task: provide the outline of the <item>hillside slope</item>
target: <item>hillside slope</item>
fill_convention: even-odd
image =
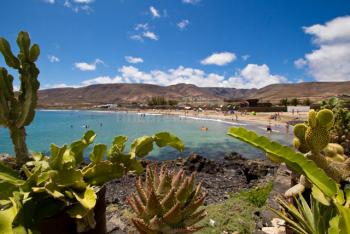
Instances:
[[[78,88],[62,88],[39,90],[39,106],[43,107],[56,106],[86,106],[110,103],[133,103],[131,102],[145,103],[150,98],[156,96],[163,96],[168,99],[176,99],[180,101],[201,102],[222,101],[225,99],[239,99],[258,98],[266,101],[277,102],[283,98],[292,98],[296,97],[300,99],[309,98],[315,100],[321,100],[325,98],[341,94],[350,95],[350,82],[308,82],[310,83],[287,84],[278,84],[270,85],[260,89],[241,89],[213,87],[199,87],[189,84],[179,84],[168,86],[162,86],[147,84],[106,84],[94,85]]]

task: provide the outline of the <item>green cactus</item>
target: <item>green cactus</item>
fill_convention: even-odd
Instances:
[[[293,146],[300,151],[300,152],[305,153],[309,152],[310,150],[307,144],[305,139],[305,135],[307,128],[308,127],[304,124],[296,124],[294,128],[294,133]]]
[[[148,166],[146,170],[146,180],[143,186],[140,176],[136,181],[137,194],[132,194],[128,199],[129,204],[136,214],[137,218],[132,218],[132,222],[140,233],[150,234],[181,233],[194,233],[202,227],[193,226],[198,222],[206,215],[205,210],[195,211],[203,204],[206,194],[201,193],[201,183],[195,187],[195,173],[187,178],[183,170],[176,173],[170,173],[165,166],[161,167],[159,174],[156,167],[152,167]]]
[[[108,152],[105,144],[97,144],[93,147],[89,157],[90,161],[89,165],[83,164],[84,152],[94,141],[96,134],[92,131],[87,131],[81,139],[61,147],[52,144],[50,157],[39,154],[33,154],[33,161],[29,161],[22,166],[23,176],[19,175],[19,172],[0,163],[0,233],[16,234],[18,229],[23,228],[33,231],[37,231],[38,225],[43,218],[53,216],[60,212],[66,212],[70,217],[76,219],[77,232],[83,232],[92,228],[96,225],[93,212],[97,199],[96,193],[105,182],[116,178],[120,178],[130,171],[140,173],[144,171],[139,159],[145,157],[152,150],[154,143],[160,147],[170,146],[181,151],[184,146],[180,139],[168,132],[161,132],[151,136],[144,136],[136,139],[132,144],[130,152],[123,151],[128,138],[124,136],[116,136]],[[1,219],[7,216],[10,211],[12,219]],[[31,215],[23,215],[30,210]]]
[[[13,143],[18,165],[22,165],[29,160],[29,154],[25,140],[26,138],[25,126],[28,126],[33,120],[37,103],[37,92],[40,85],[38,79],[39,71],[35,64],[36,61],[40,53],[40,49],[37,44],[29,45],[31,44],[28,32],[20,32],[18,35],[17,41],[20,51],[17,57],[13,55],[10,45],[6,39],[0,37],[0,51],[4,58],[7,65],[19,72],[20,88],[18,95],[13,88],[13,78],[4,67],[0,67],[0,125],[1,125],[9,129],[10,135]]]
[[[296,149],[302,153],[309,159],[313,160],[316,164],[326,172],[328,176],[338,182],[349,179],[350,173],[350,162],[344,153],[344,149],[338,144],[329,143],[330,141],[330,130],[333,126],[334,122],[334,115],[332,111],[327,109],[324,109],[318,112],[311,110],[308,114],[308,124],[297,124],[294,129],[294,137],[293,144]],[[285,194],[288,197],[295,195],[301,192],[306,188],[310,187],[312,185],[302,176],[298,184],[288,190]]]
[[[332,111],[328,110],[321,110],[321,111],[317,113],[313,110],[312,109],[309,113],[308,118],[309,125],[305,133],[305,140],[310,149],[313,153],[319,154],[323,148],[325,148],[329,142],[330,138],[329,130],[333,123],[334,119]]]
[[[331,130],[331,141],[340,144],[344,148],[345,152],[345,153],[349,154],[350,152],[350,111],[345,106],[345,105],[344,101],[342,101],[336,98],[332,98],[328,100],[323,102],[322,108],[332,110],[334,114],[335,118],[335,123],[332,129]]]

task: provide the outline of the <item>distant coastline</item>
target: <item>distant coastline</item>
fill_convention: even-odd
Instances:
[[[195,119],[203,121],[213,121],[225,123],[231,125],[243,126],[247,124],[243,122],[247,122],[250,124],[254,124],[265,125],[271,123],[277,126],[285,125],[287,122],[295,120],[296,118],[302,121],[307,119],[307,113],[299,113],[298,115],[290,113],[280,113],[281,118],[278,120],[271,120],[271,116],[275,114],[275,112],[266,112],[258,113],[255,115],[251,115],[250,113],[244,114],[237,112],[234,114],[229,114],[217,111],[209,110],[204,110],[200,112],[189,110],[158,109],[133,109],[124,108],[113,110],[106,109],[88,108],[76,108],[72,109],[54,108],[38,108],[37,111],[81,111],[113,113],[117,112],[124,113],[134,113],[139,114],[152,115],[177,116],[181,118],[186,118]],[[235,119],[237,114],[237,120]]]

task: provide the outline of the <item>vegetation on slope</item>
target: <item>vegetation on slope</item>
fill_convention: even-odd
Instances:
[[[209,205],[206,209],[208,214],[198,225],[205,227],[199,232],[204,234],[219,233],[223,233],[224,230],[230,233],[235,232],[242,234],[247,233],[253,233],[256,228],[256,223],[258,218],[256,215],[266,208],[265,205],[272,188],[272,184],[270,181],[266,186],[244,191],[231,195],[226,201],[222,203]]]

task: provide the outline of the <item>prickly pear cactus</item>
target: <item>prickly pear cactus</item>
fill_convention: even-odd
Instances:
[[[158,175],[157,167],[147,167],[146,174],[146,180],[143,185],[140,176],[136,181],[137,194],[132,194],[128,199],[129,204],[134,211],[137,218],[133,218],[132,222],[140,233],[155,234],[172,233],[176,234],[185,233],[194,233],[200,229],[200,227],[193,226],[205,216],[205,209],[195,211],[203,204],[206,194],[201,193],[201,186],[200,184],[195,187],[195,174],[187,177],[182,169],[175,174],[169,172],[165,166],[162,166]]]
[[[340,144],[330,143],[330,130],[333,126],[334,122],[334,116],[332,110],[324,109],[318,112],[311,110],[308,114],[308,124],[297,124],[294,128],[294,137],[293,144],[296,149],[302,153],[304,153],[307,158],[312,160],[321,168],[333,179],[338,182],[349,180],[350,174],[350,161],[344,153],[344,149]],[[300,179],[298,184],[288,190],[284,195],[288,197],[295,195],[304,191],[304,189],[312,185],[302,176]]]
[[[20,83],[20,89],[18,93],[15,93],[13,86],[13,78],[4,67],[0,67],[0,125],[7,127],[9,130],[10,134],[15,150],[17,163],[21,165],[30,159],[25,141],[26,134],[25,131],[25,127],[31,123],[34,117],[37,100],[37,92],[40,86],[38,79],[39,71],[35,64],[40,52],[39,46],[36,44],[31,45],[31,41],[27,32],[19,32],[17,40],[17,44],[19,48],[19,53],[16,57],[11,50],[9,42],[5,38],[0,38],[0,51],[3,56],[6,63],[9,67],[18,71]]]

